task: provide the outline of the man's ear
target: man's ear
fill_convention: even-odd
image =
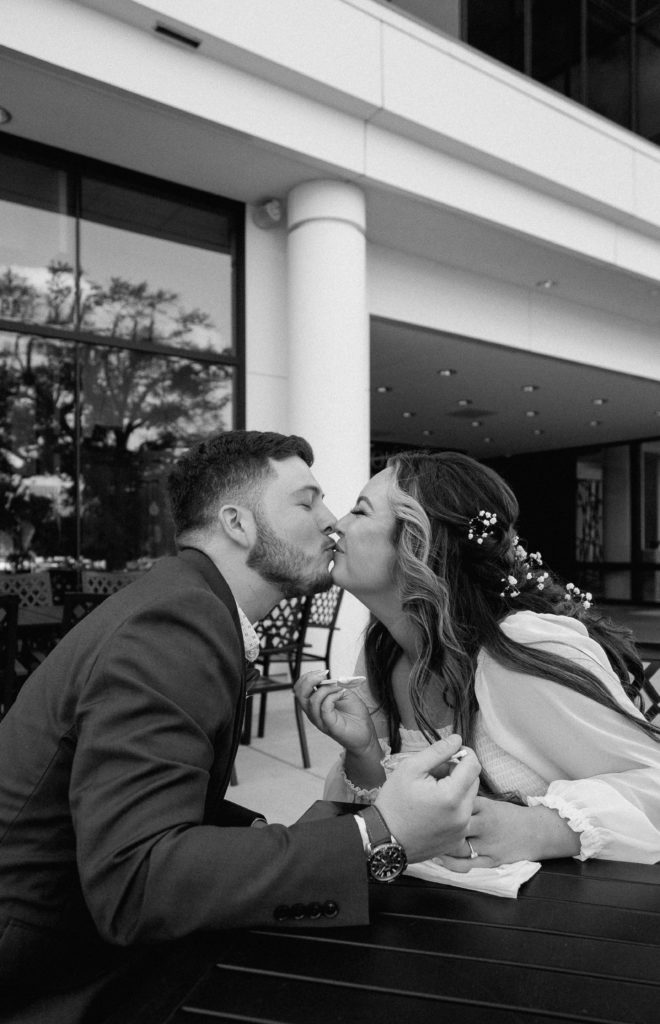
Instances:
[[[250,550],[256,539],[257,533],[256,525],[253,513],[246,506],[234,505],[223,505],[219,513],[219,522],[228,537],[233,543]]]

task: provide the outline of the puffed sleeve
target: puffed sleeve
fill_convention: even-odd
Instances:
[[[527,798],[528,805],[543,805],[556,810],[581,837],[580,859],[595,858],[650,863],[660,861],[660,744],[624,717],[561,685],[504,667],[484,651],[479,656],[475,681],[475,691],[485,730],[498,745],[539,774],[549,784],[545,795]],[[515,641],[561,656],[589,669],[601,679],[615,699],[637,717],[643,718],[626,697],[600,645],[590,638],[583,624],[565,616],[541,615],[525,611],[508,617],[501,627]]]

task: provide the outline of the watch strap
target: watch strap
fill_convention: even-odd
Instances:
[[[359,812],[359,816],[363,819],[366,826],[370,847],[373,848],[384,843],[397,842],[392,835],[381,813],[375,805],[370,805]]]

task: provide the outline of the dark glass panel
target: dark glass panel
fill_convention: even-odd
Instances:
[[[628,19],[621,16],[610,6],[590,0],[587,7],[587,104],[592,110],[625,127],[631,127],[631,54],[630,50],[632,27]]]
[[[491,0],[469,0],[467,20],[467,42],[479,50],[517,70],[524,71],[525,57],[524,32],[524,0],[506,0],[496,3]]]
[[[208,208],[87,177],[82,182],[81,258],[81,330],[145,346],[164,345],[217,354],[233,350],[233,259],[229,248],[229,224],[227,215]]]
[[[578,101],[581,99],[581,77],[580,72],[581,50],[581,19],[580,4],[572,0],[534,0],[532,8],[532,76],[557,91]]]
[[[214,431],[233,428],[233,377],[231,368],[123,349],[97,346],[81,347],[80,354],[83,395],[81,465],[82,501],[82,556],[105,563],[106,568],[120,568],[139,559],[153,559],[173,549],[166,497],[165,480],[173,459],[191,444]]]
[[[75,345],[23,335],[4,333],[0,335],[0,558],[5,568],[10,567],[13,559],[36,561],[54,556],[74,555],[76,550],[74,488],[75,468]]]
[[[0,297],[0,319],[63,327],[73,326],[75,305],[75,221],[71,215],[67,172],[7,153],[0,153]]]
[[[656,143],[660,142],[660,13],[656,13],[653,17],[643,23],[637,34],[638,119],[637,129],[640,134]]]

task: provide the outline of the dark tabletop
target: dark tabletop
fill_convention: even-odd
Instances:
[[[582,864],[572,860],[549,862],[522,887],[516,900],[405,878],[392,885],[372,885],[373,919],[369,927],[229,932],[206,938],[163,967],[159,984],[152,985],[149,996],[123,1015],[122,1024],[201,1024],[232,1020],[270,1024],[402,1024],[443,1024],[452,1020],[465,1024],[548,1024],[559,1021],[660,1023],[660,867],[598,861]]]

